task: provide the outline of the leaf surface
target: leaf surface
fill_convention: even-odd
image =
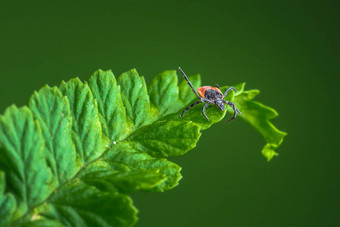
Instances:
[[[103,130],[104,135],[112,141],[118,141],[126,136],[127,132],[127,128],[126,119],[125,109],[122,102],[120,88],[116,81],[115,77],[111,71],[105,71],[99,70],[90,77],[89,82],[89,86],[95,99],[97,100],[99,113]]]
[[[60,89],[63,95],[67,97],[69,101],[72,115],[73,122],[72,127],[73,131],[72,136],[76,147],[76,151],[81,162],[82,163],[88,163],[99,157],[105,149],[105,148],[109,143],[108,138],[103,135],[102,130],[102,125],[100,121],[98,108],[97,106],[97,102],[94,98],[92,93],[88,85],[83,83],[78,79],[78,78],[74,78],[67,82],[61,82]]]
[[[14,212],[16,208],[16,202],[14,197],[13,194],[7,193],[5,193],[6,185],[5,179],[5,175],[3,171],[0,171],[0,226],[2,226],[9,222],[11,219]]]
[[[114,191],[103,191],[92,185],[89,185],[79,180],[74,180],[61,188],[49,199],[49,203],[45,206],[41,206],[39,214],[49,219],[59,220],[62,223],[68,226],[132,226],[137,220],[136,216],[137,210],[132,205],[131,199],[127,196]]]
[[[15,197],[17,206],[15,216],[20,216],[45,199],[51,192],[54,188],[55,184],[53,183],[51,171],[46,162],[45,157],[45,144],[41,130],[40,124],[34,120],[31,110],[26,107],[19,108],[12,106],[5,111],[4,115],[0,117],[0,168],[6,175],[7,190]],[[3,184],[1,187],[4,188]]]
[[[149,122],[150,108],[150,99],[147,90],[146,84],[144,78],[139,76],[136,70],[134,69],[122,74],[118,79],[118,82],[121,88],[121,92],[122,98],[126,111],[127,117],[132,125],[132,131],[139,127],[143,126]]]
[[[241,93],[236,96],[234,101],[237,106],[242,113],[241,118],[247,122],[257,130],[264,138],[267,143],[261,152],[269,162],[273,157],[279,154],[275,151],[280,145],[287,134],[277,129],[270,121],[272,119],[278,116],[278,113],[273,109],[253,100],[255,96],[259,94],[259,90],[251,90],[249,91],[245,91]]]
[[[42,131],[45,143],[45,151],[47,163],[56,179],[57,183],[63,183],[74,175],[78,168],[77,168],[75,147],[72,140],[72,116],[71,116],[69,103],[67,97],[63,96],[57,87],[51,88],[46,86],[38,92],[34,93],[29,102],[29,106],[35,117],[41,126]]]
[[[179,85],[179,96],[181,101],[186,105],[190,104],[191,101],[196,98],[196,96],[193,92],[191,88],[187,83],[186,80],[182,80]],[[201,81],[199,73],[198,75],[190,76],[188,78],[191,82],[195,90],[197,91],[197,90],[201,85]]]
[[[177,78],[176,71],[165,71],[154,78],[149,88],[150,100],[152,105],[157,112],[159,116],[163,116],[172,113],[177,112],[181,105],[180,104],[178,94],[179,96],[179,90],[177,84]]]

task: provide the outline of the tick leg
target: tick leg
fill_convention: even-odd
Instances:
[[[206,107],[210,104],[208,103],[206,103],[203,107],[202,112],[203,116],[208,120],[210,119],[206,116],[205,111]]]
[[[201,99],[201,98],[197,92],[194,88],[193,86],[184,72],[179,66],[178,68],[187,82],[189,86],[190,86],[192,90],[199,99]]]
[[[228,105],[233,108],[234,113],[232,117],[225,123],[227,123],[235,119],[237,115],[237,113],[241,114],[242,113],[238,110],[233,102],[229,102],[224,100],[222,101]]]
[[[181,117],[183,117],[186,112],[190,109],[192,108],[203,101],[199,100],[197,101],[194,103],[193,103],[184,110],[180,116]]]
[[[223,99],[225,97],[230,90],[234,90],[236,93],[237,90],[233,87],[229,87],[225,92],[223,96]]]

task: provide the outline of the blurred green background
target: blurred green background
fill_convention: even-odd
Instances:
[[[139,192],[133,195],[134,203],[140,211],[138,226],[340,226],[339,209],[339,94],[339,1],[218,1],[209,0],[183,1],[97,1],[54,3],[43,1],[0,3],[0,110],[2,114],[6,107],[14,103],[20,106],[26,104],[30,95],[45,84],[54,85],[77,76],[85,80],[97,69],[112,69],[116,76],[134,67],[149,82],[155,75],[163,71],[181,66],[187,74],[201,73],[204,85],[229,85],[246,81],[248,89],[258,88],[262,91],[257,100],[276,109],[281,115],[273,121],[281,130],[288,132],[286,139],[278,151],[280,155],[268,163],[260,152],[264,142],[259,134],[239,119],[229,124],[222,122],[204,132],[196,148],[184,156],[171,159],[183,167],[182,173],[184,177],[175,189],[162,193],[147,193]]]

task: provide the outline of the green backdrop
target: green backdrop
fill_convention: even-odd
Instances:
[[[339,77],[339,5],[337,1],[218,1],[208,0],[182,1],[88,1],[61,4],[42,2],[0,3],[0,108],[1,114],[10,104],[25,105],[31,94],[45,84],[57,85],[62,81],[77,76],[85,80],[97,69],[112,69],[116,75],[135,67],[150,82],[153,76],[163,71],[181,66],[187,74],[201,73],[204,85],[229,85],[246,81],[248,89],[257,88],[262,90],[258,100],[276,109],[281,115],[273,122],[282,130],[288,132],[286,139],[278,151],[280,155],[268,163],[259,152],[265,143],[259,134],[239,119],[229,124],[221,123],[204,132],[196,148],[184,156],[171,159],[183,167],[182,173],[184,177],[177,188],[163,193],[137,193],[133,195],[134,203],[140,211],[138,226],[340,226],[339,209],[339,103],[338,99]]]

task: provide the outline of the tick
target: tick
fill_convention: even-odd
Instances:
[[[224,98],[230,90],[234,90],[236,93],[236,89],[234,87],[230,87],[226,90],[224,94],[223,94],[218,86],[217,87],[205,86],[198,88],[197,91],[196,91],[186,75],[183,70],[179,67],[178,69],[179,69],[185,79],[192,90],[199,99],[199,100],[193,103],[184,110],[180,116],[182,118],[187,111],[195,106],[200,103],[205,103],[203,107],[202,112],[203,115],[208,121],[209,119],[205,113],[205,111],[206,107],[210,104],[217,105],[221,111],[225,111],[225,107],[224,104],[226,104],[231,107],[232,107],[234,112],[232,117],[227,121],[227,123],[235,119],[237,115],[237,113],[241,114],[241,112],[236,108],[235,103],[224,100]]]

